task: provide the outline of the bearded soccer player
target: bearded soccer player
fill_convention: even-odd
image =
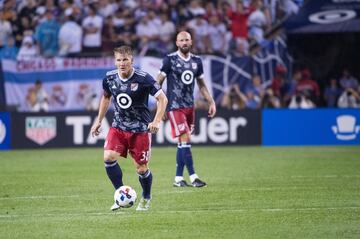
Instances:
[[[195,115],[194,106],[194,87],[196,79],[200,92],[207,101],[209,106],[208,113],[208,117],[213,117],[216,113],[216,108],[215,103],[206,86],[204,81],[203,66],[202,61],[199,56],[194,55],[190,52],[192,45],[191,35],[185,31],[178,33],[176,41],[177,51],[164,57],[161,69],[157,79],[160,85],[167,79],[167,96],[169,103],[167,106],[167,116],[171,123],[172,137],[178,138],[178,142],[176,158],[176,174],[173,186],[178,187],[184,187],[188,186],[199,187],[207,186],[205,182],[200,180],[194,169],[190,141],[192,132],[194,128],[194,119]],[[185,165],[189,173],[191,185],[184,180],[183,173]]]
[[[115,64],[118,69],[107,72],[105,77],[102,82],[104,93],[101,99],[99,108],[98,117],[91,129],[92,136],[96,136],[100,134],[101,123],[104,118],[110,104],[111,97],[114,104],[114,118],[106,139],[104,146],[104,161],[107,174],[115,189],[115,190],[123,186],[122,175],[122,171],[117,161],[120,156],[126,158],[128,153],[132,156],[143,192],[142,197],[136,210],[148,210],[150,206],[152,181],[152,174],[148,166],[151,153],[151,133],[157,132],[167,104],[167,99],[159,84],[147,73],[133,67],[133,53],[131,48],[127,46],[122,46],[114,49]],[[148,107],[148,100],[150,94],[157,99],[157,109],[153,121],[151,121],[150,114]],[[115,202],[110,210],[116,210],[120,208]]]

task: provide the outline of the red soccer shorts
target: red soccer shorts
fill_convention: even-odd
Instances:
[[[134,133],[111,127],[108,133],[104,146],[104,150],[111,150],[115,151],[119,153],[121,157],[127,158],[128,151],[138,165],[142,165],[143,164],[147,164],[150,159],[151,153],[150,155],[151,149],[151,134],[147,132]]]
[[[167,115],[171,124],[172,137],[175,138],[186,133],[191,134],[194,126],[194,122],[195,114],[194,108],[182,108],[180,109],[176,109],[168,112]]]

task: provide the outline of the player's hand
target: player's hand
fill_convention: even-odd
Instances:
[[[100,122],[96,122],[96,124],[95,122],[91,129],[91,135],[94,137],[99,135],[100,133],[101,124]]]
[[[150,124],[149,122],[148,128],[151,134],[152,133],[154,134],[158,132],[160,126],[160,122],[151,122]]]
[[[209,115],[207,116],[211,118],[215,116],[216,112],[216,106],[214,101],[212,101],[209,106],[208,114]]]

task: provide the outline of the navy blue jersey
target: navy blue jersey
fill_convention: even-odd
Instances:
[[[167,79],[167,96],[168,100],[167,111],[183,108],[192,108],[194,105],[194,91],[195,79],[199,77],[203,77],[203,65],[200,57],[196,56],[192,54],[186,59],[180,56],[179,52],[175,52],[170,54],[169,54],[163,59],[163,63],[160,71],[162,75],[166,75]]]
[[[112,96],[115,109],[112,127],[118,128],[125,131],[134,132],[143,132],[147,131],[147,127],[151,120],[150,113],[148,107],[148,100],[149,94],[156,97],[161,91],[160,85],[147,73],[140,70],[134,69],[132,74],[129,78],[125,79],[120,78],[117,70],[107,72],[106,76],[103,80],[103,84],[104,94]]]

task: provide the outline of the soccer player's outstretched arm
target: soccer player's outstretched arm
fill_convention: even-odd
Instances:
[[[199,90],[208,103],[209,105],[208,116],[210,117],[214,117],[216,113],[216,106],[214,101],[210,93],[207,88],[203,78],[197,78],[197,85],[198,83]]]
[[[151,133],[157,133],[157,132],[159,129],[160,123],[165,112],[165,111],[167,104],[168,101],[166,96],[162,90],[160,94],[156,96],[157,104],[157,108],[156,113],[154,119],[151,123],[149,123],[148,127]]]
[[[109,108],[111,95],[104,94],[101,99],[99,108],[97,120],[94,123],[94,124],[91,129],[91,133],[93,137],[98,136],[100,133],[100,129],[102,120],[103,120],[108,109]]]

